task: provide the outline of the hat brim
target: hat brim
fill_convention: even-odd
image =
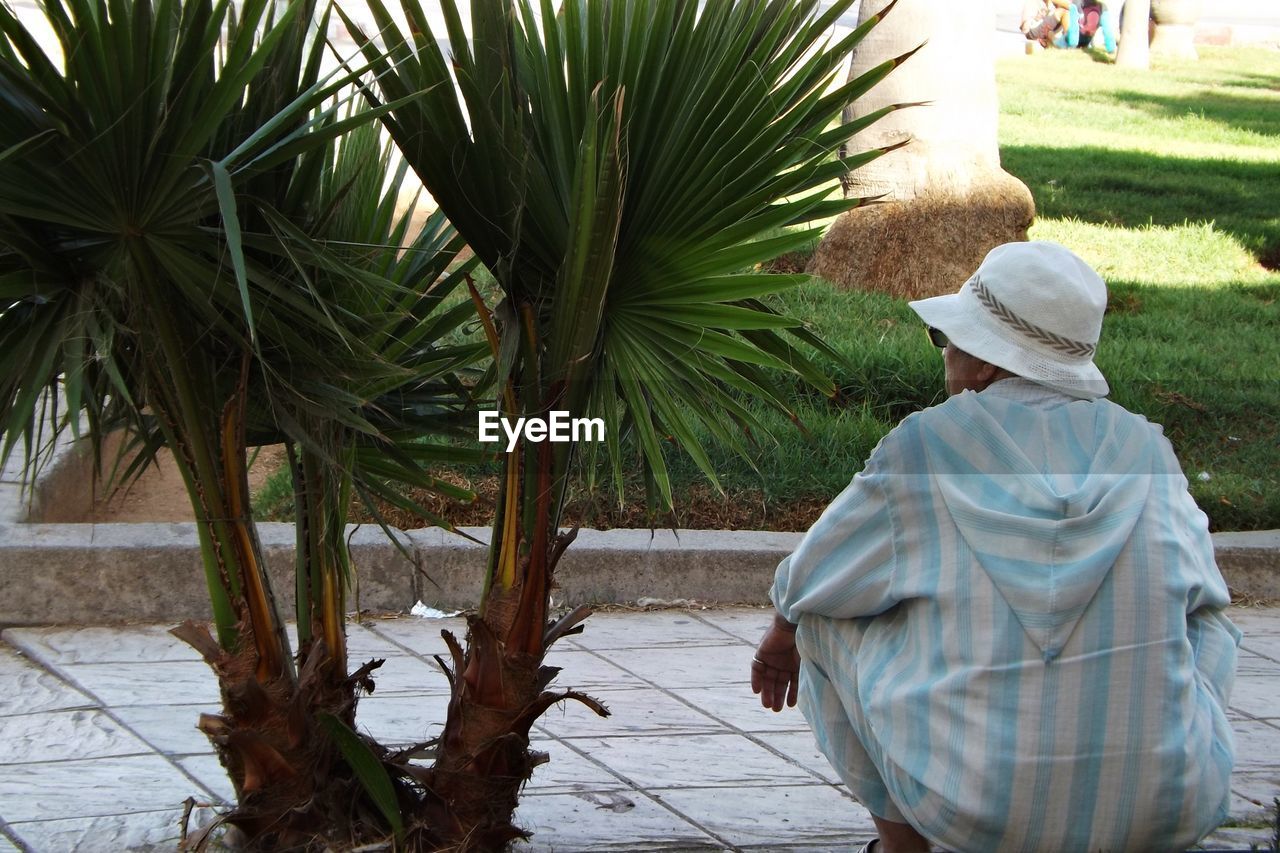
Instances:
[[[926,325],[939,329],[960,349],[975,357],[1027,379],[1081,399],[1095,399],[1109,394],[1109,387],[1103,375],[1091,359],[1068,361],[1052,354],[1033,350],[1004,331],[997,320],[984,310],[966,287],[957,293],[908,302],[910,306]]]

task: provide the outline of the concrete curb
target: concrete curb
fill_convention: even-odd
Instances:
[[[195,523],[120,524],[0,524],[0,624],[97,623],[207,619],[211,614]],[[351,531],[351,554],[358,568],[362,608],[404,611],[413,605],[414,562],[398,550],[376,527]],[[269,523],[257,525],[274,594],[287,613],[294,603],[293,571],[294,535],[293,524]],[[410,555],[413,547],[404,534],[397,535]]]
[[[15,625],[207,619],[210,613],[194,523],[168,524],[0,524],[0,624]],[[688,530],[679,532],[619,529],[606,531],[582,530],[566,553],[558,572],[557,605],[628,603],[643,599],[690,599],[709,604],[764,603],[776,564],[799,544],[802,533]],[[473,607],[479,598],[487,547],[435,528],[397,533],[403,552],[374,527],[352,528],[351,544],[358,585],[350,604],[366,610],[406,611],[418,600],[446,610]],[[1280,531],[1214,534],[1215,552],[1224,576],[1236,595],[1253,599],[1280,599]],[[291,524],[258,524],[276,595],[285,610],[293,608],[293,529]],[[489,528],[463,528],[471,537],[487,542]]]
[[[1259,600],[1274,600],[1280,598],[1280,530],[1215,533],[1213,538],[1216,560],[1229,586],[1237,596]]]

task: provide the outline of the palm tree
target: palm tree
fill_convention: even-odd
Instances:
[[[389,153],[378,149],[372,112],[342,113],[332,99],[349,80],[322,81],[310,0],[230,4],[191,0],[103,4],[89,0],[51,1],[43,7],[66,56],[61,65],[47,57],[20,21],[0,6],[0,419],[6,458],[21,444],[28,468],[39,466],[41,442],[85,415],[95,448],[112,427],[129,428],[138,457],[125,474],[138,472],[160,446],[170,447],[195,509],[215,632],[187,623],[174,631],[202,652],[219,677],[224,712],[199,719],[229,772],[239,803],[229,817],[256,848],[321,846],[383,836],[402,828],[398,798],[415,799],[385,768],[381,750],[352,732],[356,698],[378,662],[349,674],[342,626],[350,564],[343,531],[351,492],[392,495],[396,480],[434,486],[420,462],[460,452],[416,439],[457,430],[468,391],[455,374],[478,357],[480,348],[450,339],[471,308],[446,301],[468,272],[454,261],[463,243],[438,216],[404,247],[410,218],[394,211],[405,168],[389,174]],[[300,653],[295,663],[249,510],[245,448],[288,439],[298,490],[297,613]],[[355,129],[339,148],[333,140]]]
[[[835,389],[799,348],[819,343],[794,320],[770,309],[763,298],[806,280],[804,276],[756,274],[751,266],[813,241],[816,221],[856,206],[858,199],[828,199],[840,175],[881,155],[880,149],[843,159],[832,157],[842,142],[895,107],[843,122],[840,112],[898,64],[892,58],[843,85],[833,85],[844,60],[877,19],[831,45],[825,39],[853,1],[842,0],[821,13],[816,0],[715,0],[702,7],[686,0],[568,0],[557,10],[549,3],[472,0],[470,41],[455,2],[442,0],[452,57],[445,58],[419,2],[404,2],[412,38],[401,33],[381,1],[370,2],[387,53],[348,20],[377,76],[368,98],[393,105],[382,120],[427,189],[496,280],[495,305],[472,288],[498,366],[498,408],[507,417],[599,417],[605,425],[604,443],[580,449],[603,454],[620,491],[624,464],[642,467],[651,505],[669,509],[674,498],[663,454],[671,443],[683,446],[714,484],[716,475],[698,437],[707,434],[748,455],[753,438],[768,435],[748,404],[753,399],[787,410],[779,374],[799,377],[831,395]],[[570,697],[607,712],[581,693],[548,690],[557,670],[542,664],[548,648],[585,619],[585,608],[552,620],[548,602],[558,559],[575,535],[559,524],[578,445],[522,439],[506,453],[480,611],[470,618],[466,650],[449,634],[453,694],[434,766],[420,778],[436,801],[433,844],[459,849],[496,849],[521,833],[510,823],[520,787],[541,758],[529,752],[529,727],[550,705]],[[638,447],[638,459],[623,460],[626,446]]]
[[[376,498],[399,506],[453,531],[454,527],[405,496],[403,486],[414,486],[464,499],[472,495],[428,475],[427,467],[440,462],[480,462],[486,455],[457,446],[456,438],[475,421],[470,400],[478,384],[462,377],[488,350],[463,339],[459,326],[475,317],[469,301],[450,300],[476,263],[457,260],[464,243],[438,211],[408,240],[415,207],[395,214],[407,168],[389,172],[390,148],[379,149],[375,124],[363,124],[343,136],[336,162],[314,174],[312,209],[321,213],[305,231],[284,218],[276,219],[289,258],[285,273],[307,288],[344,331],[346,350],[315,357],[331,340],[331,330],[300,324],[298,331],[311,345],[296,344],[288,363],[290,388],[308,389],[305,396],[278,387],[269,391],[273,420],[285,440],[294,486],[296,610],[299,666],[295,691],[280,698],[251,688],[218,717],[202,716],[200,726],[219,748],[237,786],[239,806],[227,817],[267,850],[402,834],[406,816],[423,809],[406,751],[393,754],[354,730],[359,691],[372,691],[377,659],[350,673],[345,640],[346,592],[353,583],[346,519],[356,496],[377,514]],[[302,791],[284,804],[242,785],[236,737],[281,729],[288,733],[288,745],[259,743],[254,761],[281,772],[280,783],[307,773],[320,789]],[[189,623],[174,632],[204,649],[211,639]],[[221,674],[230,661],[224,653],[211,663]],[[309,715],[299,736],[299,707]]]
[[[850,71],[851,79],[906,51],[917,51],[903,70],[849,109],[849,118],[871,113],[887,105],[915,101],[913,108],[902,110],[855,140],[850,149],[853,153],[895,144],[897,150],[846,179],[847,192],[854,197],[877,196],[883,201],[845,214],[832,226],[819,245],[809,271],[839,284],[913,299],[955,291],[993,246],[1024,239],[1036,212],[1031,194],[1023,182],[1001,170],[997,137],[998,106],[991,43],[995,14],[989,3],[960,7],[931,0],[894,0],[895,12],[854,51]],[[878,16],[889,0],[862,0],[859,21]]]

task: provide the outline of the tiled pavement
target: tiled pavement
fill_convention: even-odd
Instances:
[[[793,708],[776,715],[761,708],[744,680],[754,645],[770,616],[759,608],[595,614],[584,633],[561,642],[549,661],[565,668],[557,684],[584,688],[609,706],[614,716],[601,720],[577,705],[554,708],[535,729],[535,746],[552,755],[527,787],[517,820],[534,833],[533,850],[848,850],[873,835],[869,815],[848,796],[814,746],[803,719]],[[189,796],[214,808],[231,796],[228,783],[205,738],[193,728],[198,712],[216,709],[217,692],[212,675],[192,650],[167,634],[164,625],[120,628],[9,629],[0,648],[0,851],[112,851],[175,848],[182,802]],[[1205,846],[1241,849],[1269,838],[1260,821],[1272,798],[1280,794],[1280,609],[1237,609],[1232,616],[1246,634],[1231,715],[1239,743],[1232,828],[1221,829]],[[430,655],[444,651],[440,627],[459,628],[459,620],[398,619],[350,626],[352,657],[386,656],[375,694],[361,701],[359,723],[384,743],[406,743],[430,737],[442,718],[446,686]],[[195,819],[208,819],[210,808],[200,808]]]

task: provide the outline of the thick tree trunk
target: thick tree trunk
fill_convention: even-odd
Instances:
[[[329,726],[336,724],[353,730],[358,689],[373,689],[369,674],[381,661],[373,662],[348,677],[343,638],[327,644],[323,625],[317,625],[316,637],[302,642],[295,670],[288,658],[287,640],[272,636],[265,644],[258,641],[250,602],[237,602],[242,615],[235,647],[226,649],[203,627],[188,621],[171,632],[197,649],[216,674],[222,699],[221,714],[201,714],[197,726],[212,742],[236,792],[236,805],[223,819],[237,829],[241,846],[247,850],[318,850],[383,839],[390,831],[341,753]],[[263,558],[246,502],[231,501],[229,505],[197,506],[197,524],[231,529],[219,538],[243,541],[250,551],[240,559],[246,600],[255,597],[249,590],[258,587],[270,613],[276,611]],[[264,647],[284,655],[283,667],[263,669]],[[248,580],[250,565],[259,577]],[[243,466],[243,448],[238,448],[239,462]],[[380,749],[370,742],[369,747],[377,755]]]
[[[850,79],[924,44],[919,51],[856,103],[853,118],[893,104],[921,103],[890,114],[849,142],[850,154],[897,144],[901,147],[849,175],[846,196],[881,196],[882,203],[864,206],[844,215],[829,229],[809,270],[836,283],[914,298],[955,291],[993,246],[1023,239],[1034,216],[1034,203],[1026,186],[1000,169],[996,131],[998,111],[990,41],[994,36],[994,11],[967,6],[962,9],[930,0],[900,0],[859,46],[853,56]],[[884,9],[886,0],[862,0],[860,23]]]
[[[357,685],[369,683],[368,670],[363,669],[350,678],[328,674],[336,666],[319,641],[300,657],[301,673],[297,685],[282,677],[262,683],[255,672],[257,655],[249,645],[236,654],[223,652],[203,628],[187,622],[173,631],[201,651],[219,679],[223,708],[222,714],[201,714],[197,726],[213,744],[235,788],[237,803],[224,821],[238,829],[241,846],[248,850],[319,850],[384,839],[390,833],[385,821],[368,801],[365,790],[348,765],[324,720],[329,715],[348,728],[353,728]],[[369,749],[378,755],[378,748],[370,742]]]
[[[1116,60],[1116,66],[1134,69],[1148,69],[1150,64],[1149,33],[1150,0],[1126,0],[1122,17],[1120,39]]]
[[[390,830],[343,755],[331,729],[334,725],[353,730],[358,689],[373,689],[369,673],[382,662],[375,661],[348,677],[342,629],[317,619],[315,640],[305,633],[295,669],[250,510],[244,428],[244,379],[238,392],[225,407],[219,436],[198,444],[170,426],[170,445],[187,481],[198,528],[223,589],[234,576],[239,593],[228,597],[239,622],[216,641],[208,628],[188,621],[171,632],[198,650],[217,676],[222,700],[222,714],[201,714],[197,725],[213,745],[233,785],[237,805],[222,819],[238,831],[240,846],[248,850],[318,850],[384,839]],[[300,552],[322,561],[333,549],[303,547]],[[311,488],[299,486],[298,501],[306,505],[318,497]],[[178,420],[163,404],[153,407],[170,425]],[[206,470],[203,479],[193,475],[198,457]],[[377,756],[381,750],[371,742],[368,747]],[[190,846],[202,850],[198,837]],[[341,614],[340,600],[332,608]]]
[[[512,823],[520,791],[536,766],[546,761],[547,755],[530,751],[529,732],[534,722],[553,704],[572,698],[607,717],[608,711],[595,700],[574,691],[553,691],[548,689],[559,669],[542,664],[546,653],[555,642],[576,627],[590,612],[582,607],[551,624],[546,616],[556,565],[577,532],[557,534],[562,488],[568,461],[556,458],[551,442],[520,442],[504,459],[503,488],[499,496],[485,591],[479,615],[470,616],[465,654],[453,635],[442,632],[451,652],[452,666],[447,668],[452,693],[445,726],[438,743],[436,761],[424,781],[431,800],[440,805],[425,815],[440,838],[436,843],[452,851],[501,851],[513,839],[527,835]],[[513,405],[517,397],[513,383],[509,402]]]
[[[460,655],[452,638],[448,638],[454,653],[453,695],[429,785],[433,794],[449,805],[446,838],[460,850],[490,851],[503,850],[507,843],[523,834],[511,823],[521,789],[543,757],[529,749],[529,731],[534,721],[549,704],[536,707],[547,679],[540,678],[542,654],[533,655],[517,652],[499,638],[484,618],[471,617],[465,658]]]

